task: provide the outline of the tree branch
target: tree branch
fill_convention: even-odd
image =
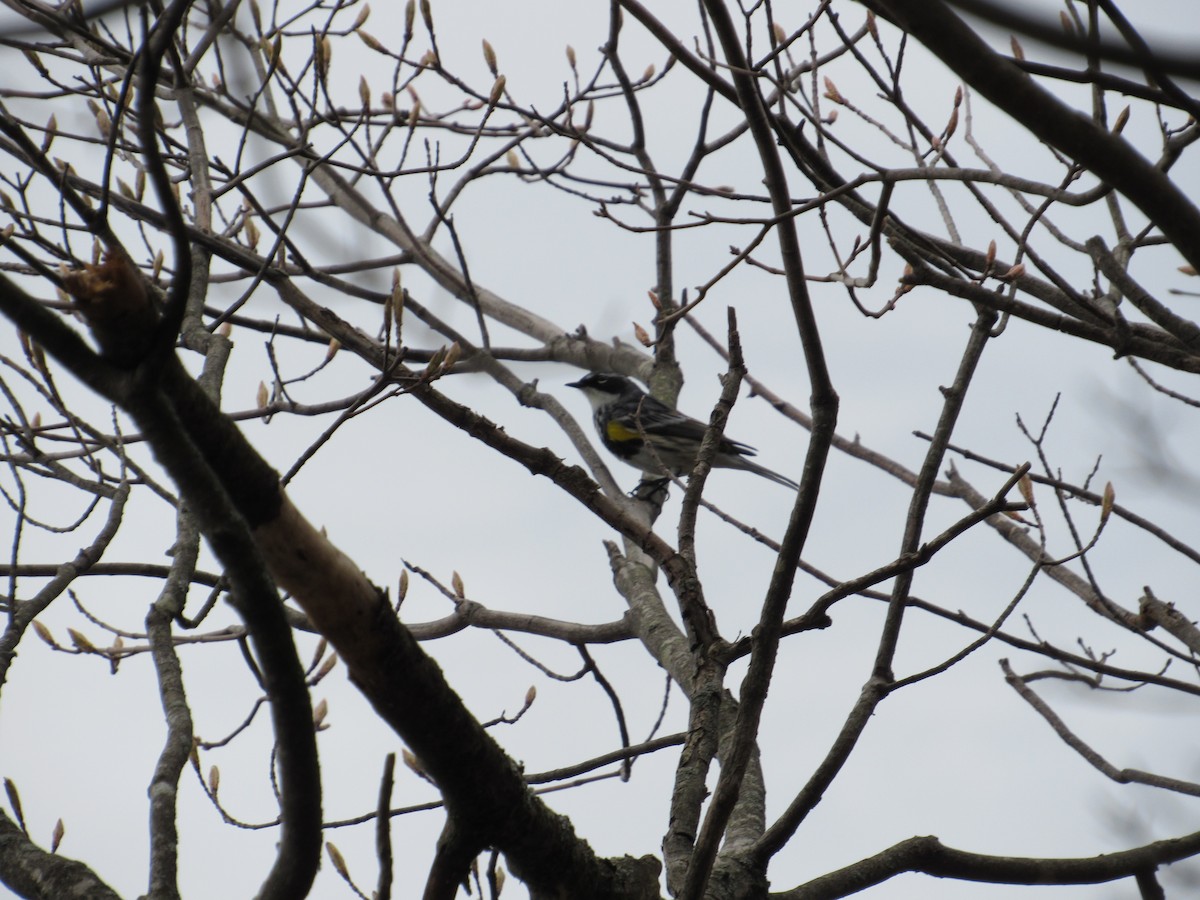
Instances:
[[[90,900],[120,900],[119,896],[84,864],[55,853],[48,853],[35,845],[28,837],[7,815],[0,811],[0,867],[5,885],[23,897],[34,898],[86,897]]]
[[[912,837],[876,855],[787,891],[771,895],[772,900],[831,900],[853,894],[906,872],[918,872],[937,877],[996,884],[1051,885],[1099,884],[1135,876],[1139,873],[1193,856],[1200,851],[1200,831],[1182,837],[1155,842],[1138,848],[1086,858],[1062,858],[1050,859],[990,856],[946,847],[935,837]]]

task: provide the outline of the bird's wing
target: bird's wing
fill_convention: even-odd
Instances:
[[[708,429],[705,424],[668,407],[648,396],[641,402],[640,414],[614,416],[613,420],[631,432],[651,439],[657,436],[700,442]],[[721,452],[747,456],[755,455],[755,448],[728,438],[722,438]]]

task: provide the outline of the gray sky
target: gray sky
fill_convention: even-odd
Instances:
[[[914,835],[935,834],[950,846],[993,854],[1089,856],[1187,830],[1184,800],[1107,781],[1064,745],[1005,684],[997,660],[1010,655],[1020,672],[1051,666],[990,644],[946,676],[908,687],[884,703],[839,779],[770,870],[775,890],[789,887]],[[288,492],[376,582],[394,590],[404,560],[448,583],[457,570],[471,599],[494,608],[589,622],[610,622],[624,613],[600,542],[614,536],[553,487],[456,432],[410,399],[396,398],[346,426],[335,443],[309,461]],[[163,734],[149,660],[135,657],[113,678],[98,658],[65,658],[29,639],[3,696],[0,744],[0,773],[17,782],[34,837],[45,843],[58,816],[67,822],[63,853],[85,860],[125,896],[145,890],[146,786]],[[1053,466],[1078,483],[1102,455],[1097,482],[1186,541],[1195,539],[1194,482],[1154,482],[1145,472],[1147,458],[1179,462],[1197,437],[1192,412],[1138,387],[1135,374],[1103,348],[1080,345],[1015,321],[988,347],[954,443],[1011,464],[1034,457],[1014,418],[1037,430],[1059,392],[1062,396],[1046,445]],[[593,207],[540,186],[491,177],[462,197],[454,216],[475,281],[573,331],[634,343],[633,321],[648,327],[654,312],[645,294],[654,281],[652,241],[594,217]],[[974,317],[963,303],[918,288],[882,319],[864,319],[837,285],[816,283],[811,288],[841,404],[839,431],[916,469],[927,446],[911,432],[932,430]],[[771,818],[779,813],[824,754],[868,674],[884,610],[856,598],[837,605],[832,628],[785,641],[761,733]],[[516,712],[530,683],[539,697],[521,724],[496,728],[496,738],[533,773],[617,748],[617,728],[595,683],[557,683],[523,663],[490,634],[471,632],[426,645],[480,719]],[[563,47],[574,45],[582,72],[594,68],[607,14],[603,5],[578,7],[565,22],[554,4],[434,4],[443,63],[478,86],[490,84],[479,45],[491,41],[513,97],[542,109],[557,103],[569,74]],[[899,547],[908,496],[902,486],[860,462],[834,454],[805,560],[845,579],[890,562]],[[1193,747],[1178,738],[1178,702],[1148,690],[1126,697],[1041,681],[1036,688],[1112,763],[1196,780]],[[668,751],[640,760],[628,785],[610,780],[550,796],[600,854],[659,854],[675,761]],[[736,308],[750,371],[801,408],[809,394],[781,281],[744,267],[722,282],[695,315],[721,335],[728,305]],[[331,709],[320,742],[328,819],[351,818],[373,809],[384,754],[400,748],[337,668],[313,693]],[[180,804],[182,886],[186,896],[239,896],[265,872],[277,835],[224,826],[187,772]],[[917,575],[914,594],[987,621],[1005,607],[1027,574],[1027,563],[991,534],[976,529]],[[773,555],[710,516],[701,516],[698,551],[707,598],[726,637],[749,632],[770,575]],[[1148,582],[1162,599],[1188,602],[1195,574],[1181,558],[1114,521],[1092,560],[1107,592],[1129,608]],[[212,741],[235,729],[258,694],[234,644],[181,649],[198,735]],[[1042,636],[1069,646],[1076,636],[1100,654],[1122,643],[1117,665],[1154,666],[1147,654],[1116,636],[1066,592],[1038,580],[1008,627],[1024,636],[1023,613]],[[230,748],[203,753],[203,768],[221,766],[221,797],[238,819],[260,823],[276,815],[266,778],[271,735],[262,715]],[[646,738],[663,701],[664,674],[634,645],[595,648],[596,659],[622,696],[633,740]],[[523,408],[483,376],[461,376],[440,385],[524,440],[579,463],[572,446],[544,415]],[[763,464],[797,478],[808,435],[744,393],[727,433],[758,448]],[[705,496],[777,539],[790,513],[790,492],[744,473],[717,471]],[[671,171],[692,146],[695,108],[689,82],[677,71],[646,106],[655,161]],[[1120,897],[1129,886],[1007,890],[910,876],[871,891],[877,898]],[[709,280],[753,232],[724,226],[678,233],[676,284],[693,289]],[[417,895],[443,818],[434,811],[394,819],[398,898]],[[980,101],[974,101],[976,134],[999,163],[1035,177],[1050,170],[1048,155]],[[900,675],[935,665],[974,637],[913,611],[897,658]],[[677,334],[686,383],[680,408],[705,418],[719,392],[720,361],[684,326]],[[136,631],[157,586],[92,580],[78,586],[89,610]],[[224,408],[250,409],[260,380],[271,380],[262,335],[237,328]],[[282,471],[328,423],[281,416],[244,427],[252,442]],[[957,82],[912,47],[909,100],[937,126],[948,117]],[[106,558],[163,562],[174,529],[160,503],[124,532]],[[381,240],[343,226],[304,242],[317,262],[393,253]],[[344,353],[325,377],[295,391],[309,403],[361,390],[371,374]],[[360,73],[382,84],[375,58],[352,39],[334,46],[333,75],[352,104]],[[702,181],[760,190],[745,141],[705,164]],[[588,422],[585,398],[562,386],[579,372],[563,365],[514,366]],[[329,832],[362,886],[375,878],[371,828]],[[406,269],[405,284],[423,302],[474,337],[470,311]],[[1172,253],[1151,251],[1134,272],[1152,289],[1195,288],[1176,272]],[[944,235],[926,189],[900,188],[893,202],[905,220]],[[403,618],[423,622],[451,611],[436,589],[413,576]],[[804,216],[799,227],[810,276],[835,268],[815,216]],[[666,57],[630,22],[622,38],[623,59],[632,73]],[[577,671],[578,655],[547,640],[516,636],[517,643],[559,673]],[[994,225],[973,212],[956,219],[965,244],[1011,250]],[[825,72],[852,101],[876,108],[872,87],[842,61]],[[902,265],[890,255],[862,302],[878,309],[891,297]],[[877,134],[842,108],[835,133],[885,156]],[[374,331],[379,311],[331,294],[316,299]],[[395,806],[433,800],[433,789],[406,772],[397,779]],[[427,181],[397,188],[414,225],[425,226]],[[63,597],[45,621],[61,642],[81,620]],[[930,536],[967,513],[961,503],[940,499],[931,507]],[[955,461],[980,491],[989,495],[1004,481],[1001,473]],[[395,14],[379,5],[365,27],[383,41],[401,29]],[[1085,236],[1099,209],[1072,215],[1057,208],[1050,217]],[[823,592],[813,580],[800,576],[791,603],[798,612]],[[685,728],[685,703],[673,691],[662,733]],[[834,230],[844,251],[862,229],[834,210]],[[313,897],[348,896],[326,864]],[[677,490],[657,528],[673,543],[680,498]],[[1130,121],[1130,135],[1153,134],[1152,112],[1142,106]],[[298,170],[281,164],[271,176],[289,196]],[[268,316],[275,299],[264,289],[247,311]],[[601,109],[596,128],[617,127],[621,109]],[[315,348],[288,366],[302,372],[324,354]],[[632,488],[635,471],[610,462],[618,482]],[[1067,552],[1066,534],[1056,523],[1050,552]],[[810,197],[813,188],[791,172],[793,196]],[[1178,182],[1200,188],[1187,156]],[[23,560],[40,559],[41,538],[32,534]],[[951,146],[965,165],[977,165],[962,141]],[[732,212],[714,198],[689,210]],[[1052,518],[1054,497],[1041,488],[1036,497]],[[222,608],[204,630],[236,620]],[[418,346],[425,331],[411,322],[405,337]],[[1091,276],[1063,263],[1080,288]],[[731,123],[731,112],[718,101],[714,119]],[[860,8],[846,5],[842,16],[857,25]],[[496,344],[517,342],[497,326]],[[769,241],[757,259],[776,261]],[[305,660],[316,641],[301,637]],[[1096,524],[1080,511],[1081,531]]]

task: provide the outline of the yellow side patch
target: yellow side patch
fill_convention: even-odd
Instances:
[[[611,440],[620,442],[621,441],[641,440],[641,435],[637,432],[629,429],[614,420],[610,420],[606,426],[607,437]]]

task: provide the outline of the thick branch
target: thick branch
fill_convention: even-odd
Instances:
[[[86,897],[90,900],[120,900],[119,896],[84,864],[57,854],[48,853],[35,845],[24,832],[4,813],[0,811],[0,867],[5,885],[22,897],[43,900],[71,897]]]
[[[873,0],[868,4],[921,42],[970,86],[1042,140],[1071,157],[1128,198],[1161,230],[1192,266],[1200,270],[1200,211],[1166,174],[1143,157],[1129,143],[1054,97],[1014,64],[997,54],[941,0]]]
[[[269,677],[284,772],[284,824],[309,821],[309,810],[292,808],[295,803],[317,804],[316,823],[319,827],[319,783],[290,784],[287,751],[312,754],[312,773],[316,772],[308,697],[278,601],[263,596],[269,585],[257,560],[259,550],[279,584],[289,590],[347,663],[353,679],[384,718],[406,740],[444,791],[449,810],[475,833],[480,846],[494,844],[505,851],[515,874],[538,886],[566,886],[573,897],[657,896],[657,860],[614,862],[597,859],[564,818],[553,813],[528,791],[518,768],[487,735],[445,681],[435,663],[421,651],[380,594],[355,565],[306,522],[280,491],[277,475],[175,360],[154,385],[139,387],[119,378],[112,396],[136,418],[161,463],[173,474],[234,584],[234,597],[252,633],[259,632],[265,675],[278,670],[287,651],[294,661],[303,709],[286,712],[287,683]],[[314,827],[311,850],[288,856],[289,868],[278,873],[292,879],[279,890],[297,897],[307,890],[298,883],[316,864],[319,833]],[[486,431],[497,441],[501,433],[483,428],[484,420],[424,387],[417,393],[444,413],[473,418],[472,434]],[[29,314],[52,340],[66,328],[48,312],[45,317]],[[524,457],[538,456],[541,470],[564,468],[551,454],[521,445]],[[261,643],[262,629],[277,630],[263,618],[278,618],[280,643]],[[638,536],[665,551],[670,561],[678,556],[644,529]],[[25,313],[34,302],[22,294],[12,300],[17,313]],[[249,523],[258,541],[244,541],[239,531]],[[614,504],[607,505],[609,515],[631,529]]]
[[[785,892],[771,895],[773,900],[831,900],[853,894],[906,872],[919,872],[937,877],[996,884],[1051,885],[1098,884],[1135,876],[1139,873],[1193,856],[1200,851],[1200,831],[1183,837],[1155,842],[1135,849],[1085,858],[1029,858],[990,856],[946,847],[935,837],[912,837],[879,854]]]

